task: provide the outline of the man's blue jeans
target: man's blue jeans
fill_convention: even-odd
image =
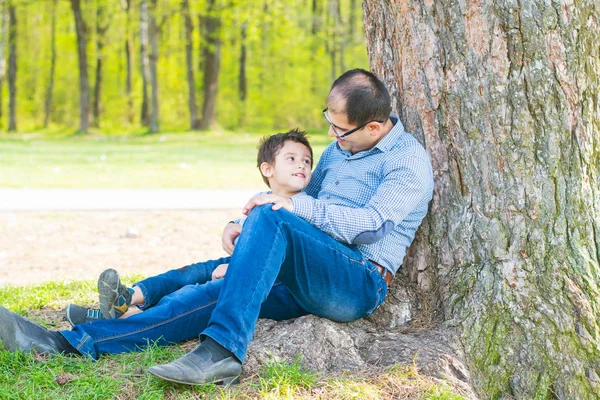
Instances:
[[[67,340],[83,354],[96,358],[102,353],[119,353],[139,350],[150,343],[165,345],[196,337],[200,334],[209,336],[234,353],[242,362],[259,317],[280,320],[294,318],[308,313],[341,322],[349,322],[371,314],[385,299],[387,287],[377,268],[351,246],[340,243],[286,210],[273,211],[270,204],[253,209],[245,223],[224,279],[208,281],[216,265],[227,262],[227,258],[196,264],[147,279],[137,284],[145,295],[145,311],[125,319],[104,320],[78,325],[70,331],[60,331]]]

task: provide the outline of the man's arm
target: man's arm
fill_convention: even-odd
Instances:
[[[380,184],[375,194],[363,207],[357,208],[331,204],[308,196],[292,197],[292,212],[339,241],[352,244],[368,244],[375,243],[389,233],[411,213],[424,199],[430,200],[433,187],[430,166],[425,158],[411,157],[404,160],[395,168],[388,173]]]

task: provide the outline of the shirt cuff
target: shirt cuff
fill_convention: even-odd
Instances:
[[[293,214],[294,214],[308,222],[310,222],[313,216],[314,202],[315,199],[309,196],[300,194],[291,197],[293,205]]]

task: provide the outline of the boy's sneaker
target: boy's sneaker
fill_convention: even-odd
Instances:
[[[66,309],[66,318],[69,323],[73,326],[85,323],[100,320],[104,318],[100,310],[87,308],[74,304],[69,304]]]
[[[100,276],[98,280],[98,290],[99,294],[100,310],[104,318],[118,318],[126,312],[131,304],[132,294],[126,287],[121,284],[118,272],[113,269],[106,269]]]

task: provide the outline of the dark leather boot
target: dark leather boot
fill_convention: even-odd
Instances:
[[[34,351],[41,354],[73,353],[73,349],[59,332],[52,332],[10,311],[3,307],[0,307],[0,339],[3,345],[8,351],[13,352],[20,350],[26,352]]]
[[[169,364],[150,367],[148,371],[152,374],[160,378],[173,382],[190,385],[198,385],[214,383],[221,383],[226,385],[238,383],[242,368],[242,364],[235,357],[231,356],[216,362],[212,361],[212,355],[209,349],[202,343],[197,348]]]

